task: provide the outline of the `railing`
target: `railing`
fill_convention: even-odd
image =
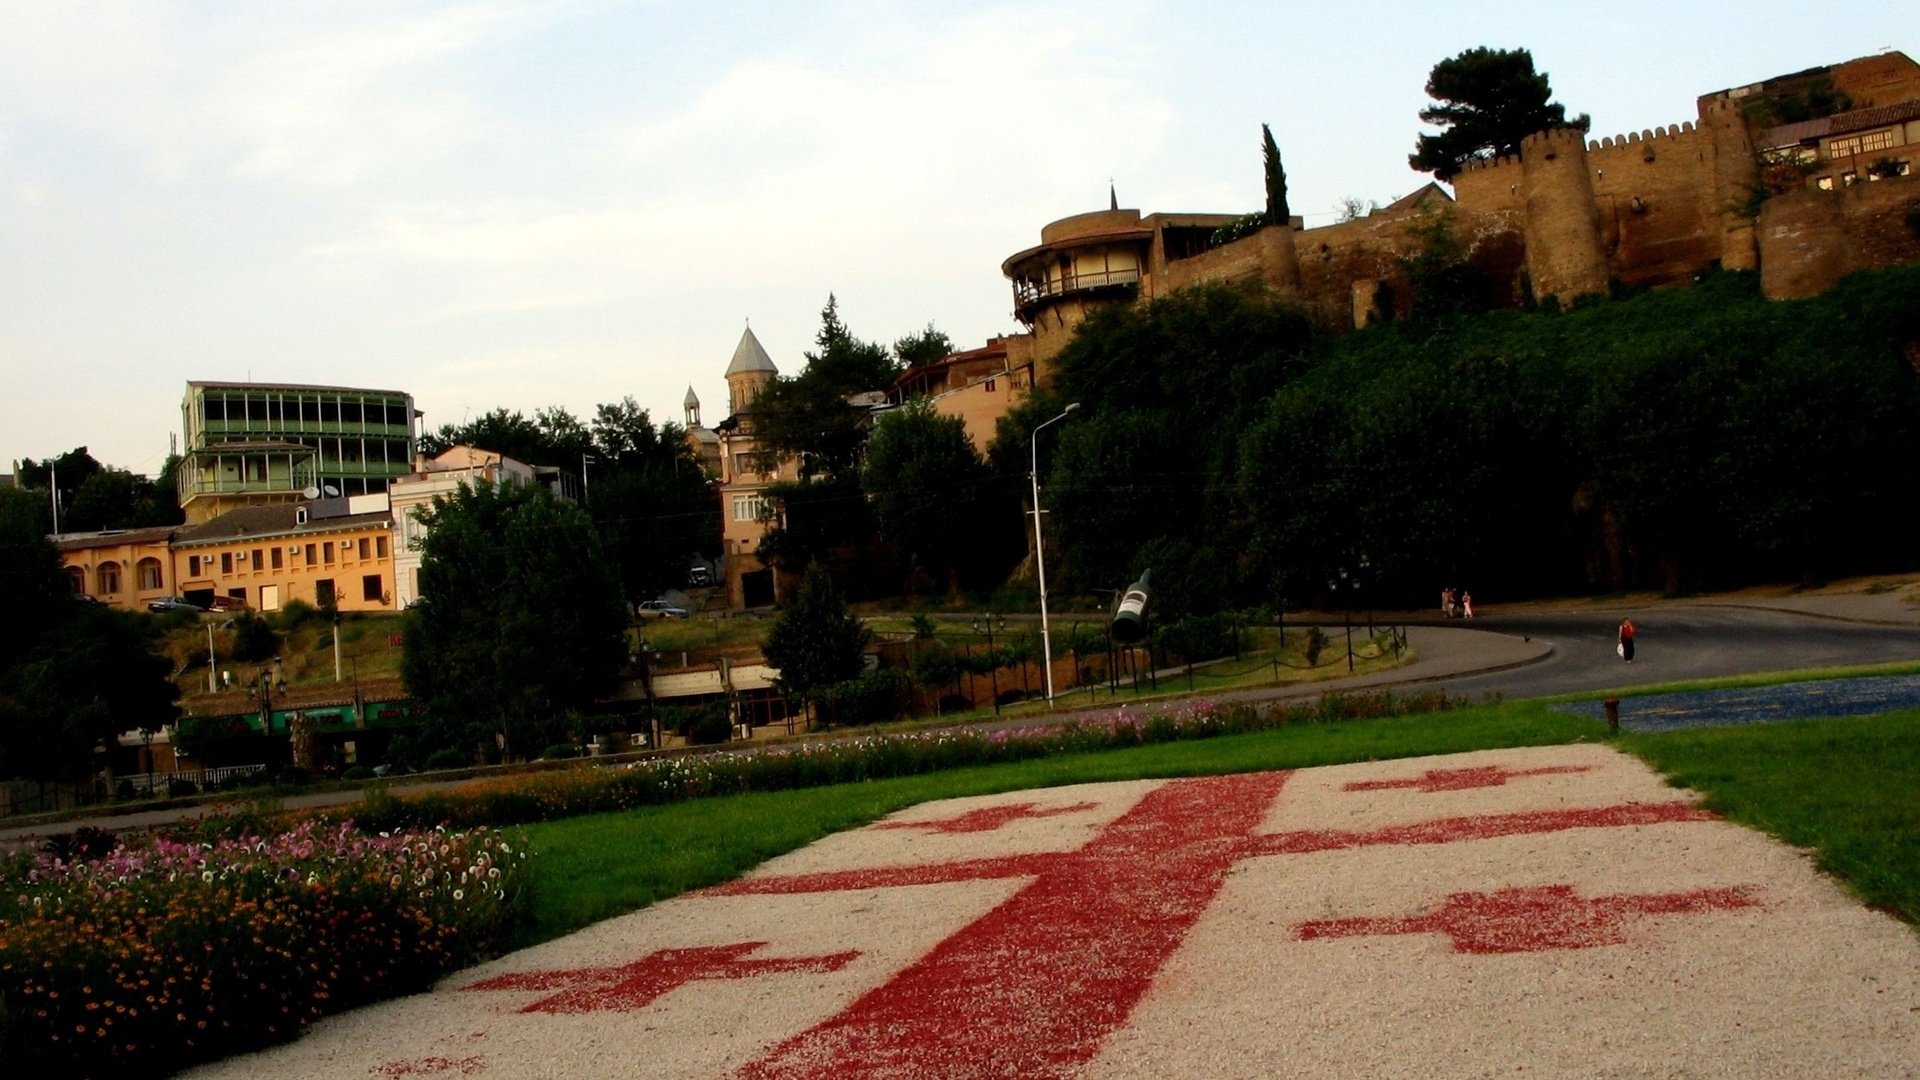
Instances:
[[[1024,311],[1043,300],[1055,297],[1113,287],[1136,285],[1141,277],[1137,267],[1094,272],[1072,273],[1055,278],[1038,281],[1026,278],[1015,279],[1014,289],[1017,308]]]
[[[165,773],[132,774],[116,778],[116,786],[121,780],[130,783],[134,791],[139,794],[164,793],[170,781],[178,780],[191,782],[203,790],[210,785],[217,785],[233,777],[261,774],[267,769],[265,764],[246,765],[188,769]]]

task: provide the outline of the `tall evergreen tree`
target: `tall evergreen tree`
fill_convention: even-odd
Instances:
[[[1263,158],[1267,223],[1277,225],[1286,225],[1290,220],[1291,216],[1287,192],[1287,183],[1278,148],[1268,125],[1263,122]]]

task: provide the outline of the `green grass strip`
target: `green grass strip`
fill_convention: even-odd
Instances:
[[[1789,683],[1838,679],[1905,675],[1920,673],[1920,661],[1893,661],[1883,663],[1812,668],[1697,679],[1569,693],[1534,699],[1549,703],[1603,699],[1608,696],[1626,698],[1661,694],[1771,686]]]
[[[1708,808],[1797,846],[1814,850],[1819,868],[1841,879],[1863,902],[1920,925],[1920,709],[1879,715],[1622,736],[1620,744],[1666,774],[1674,784],[1702,791]]]
[[[906,807],[932,800],[1081,783],[1237,773],[1501,748],[1597,740],[1604,729],[1593,721],[1554,712],[1534,702],[1517,702],[1420,715],[1300,725],[1220,738],[1165,743],[845,785],[713,798],[540,823],[525,828],[537,857],[534,864],[535,918],[517,945],[535,944],[693,889],[732,879],[775,856]]]

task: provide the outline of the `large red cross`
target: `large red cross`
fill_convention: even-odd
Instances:
[[[881,829],[914,830],[954,834],[993,831],[1018,820],[1037,819],[1076,813],[1096,809],[1099,805],[1091,801],[1053,808],[1037,809],[1037,803],[1025,802],[982,807],[943,819],[919,821],[883,822],[873,827]]]
[[[785,894],[1025,877],[1033,878],[1018,893],[831,1018],[775,1046],[738,1074],[750,1080],[809,1077],[1063,1077],[1091,1059],[1109,1034],[1123,1026],[1156,974],[1216,896],[1231,866],[1244,858],[1383,844],[1424,844],[1571,829],[1713,819],[1713,815],[1683,802],[1461,817],[1362,832],[1312,831],[1260,835],[1254,831],[1290,774],[1268,773],[1170,782],[1152,791],[1127,813],[1077,851],[984,858],[936,864],[744,879],[708,891],[720,895]]]
[[[1558,885],[1451,894],[1437,910],[1421,915],[1383,918],[1365,917],[1309,921],[1296,928],[1299,940],[1350,936],[1437,933],[1449,936],[1456,952],[1480,954],[1587,948],[1624,942],[1624,923],[1637,916],[1739,909],[1758,904],[1747,888],[1709,888],[1663,894],[1602,896],[1589,899],[1578,897],[1570,885]]]
[[[1342,787],[1343,792],[1408,788],[1428,793],[1505,785],[1508,780],[1540,775],[1587,772],[1592,766],[1550,766],[1516,770],[1510,770],[1497,765],[1447,769],[1432,769],[1415,778],[1349,782]]]
[[[781,972],[824,972],[838,970],[858,956],[856,951],[792,958],[751,958],[747,955],[762,947],[765,942],[748,942],[729,945],[661,950],[626,965],[565,970],[509,973],[470,984],[464,990],[559,990],[520,1008],[521,1013],[571,1013],[635,1010],[646,1006],[661,995],[695,980],[734,979]]]

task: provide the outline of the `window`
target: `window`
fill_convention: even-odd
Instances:
[[[85,581],[85,572],[83,568],[76,566],[70,566],[66,568],[71,590],[77,595],[82,595],[86,594]]]
[[[222,552],[220,556],[221,562],[221,575],[231,575],[233,572],[233,552]]]
[[[1835,186],[1834,178],[1829,176],[1817,178],[1816,185],[1819,190],[1832,191]]]
[[[274,546],[270,552],[270,561],[272,570],[279,570],[283,568],[283,550],[278,546]]]
[[[97,594],[102,595],[110,595],[117,594],[121,587],[121,565],[113,561],[108,561],[99,565],[96,571]]]
[[[381,558],[385,558],[389,556],[388,539],[385,535],[375,537],[375,547],[376,557]]]
[[[996,388],[996,382],[994,378],[990,378],[985,381],[984,392],[994,392]]]
[[[378,574],[362,576],[362,597],[364,601],[373,602],[381,602],[384,594],[382,586],[382,576]]]
[[[756,455],[751,452],[736,452],[734,456],[734,470],[736,474],[745,474],[759,471],[754,466],[754,459]]]
[[[334,582],[329,579],[322,579],[315,582],[315,602],[318,607],[328,608],[334,606],[336,601]]]
[[[1899,144],[1897,132],[1893,129],[1887,129],[1833,140],[1828,144],[1827,151],[1829,158],[1858,155],[1864,153],[1891,148]]]
[[[256,548],[251,551],[250,564],[251,562],[251,571],[258,572],[264,569],[264,562],[263,549]]]
[[[322,548],[323,562],[330,566],[334,561],[334,543],[330,541],[322,543]]]
[[[196,554],[188,556],[188,564],[189,577],[198,577],[201,573],[201,567],[202,557]]]
[[[761,521],[765,514],[765,500],[759,493],[733,495],[733,508],[734,520],[743,522],[750,521]]]
[[[147,591],[161,590],[164,586],[163,572],[160,561],[156,558],[147,557],[140,560],[137,565],[137,577],[139,590]]]
[[[312,543],[305,544],[304,559],[305,565],[310,567],[316,564],[316,546]]]
[[[357,557],[362,560],[367,560],[370,556],[370,538],[362,537],[357,539]]]

